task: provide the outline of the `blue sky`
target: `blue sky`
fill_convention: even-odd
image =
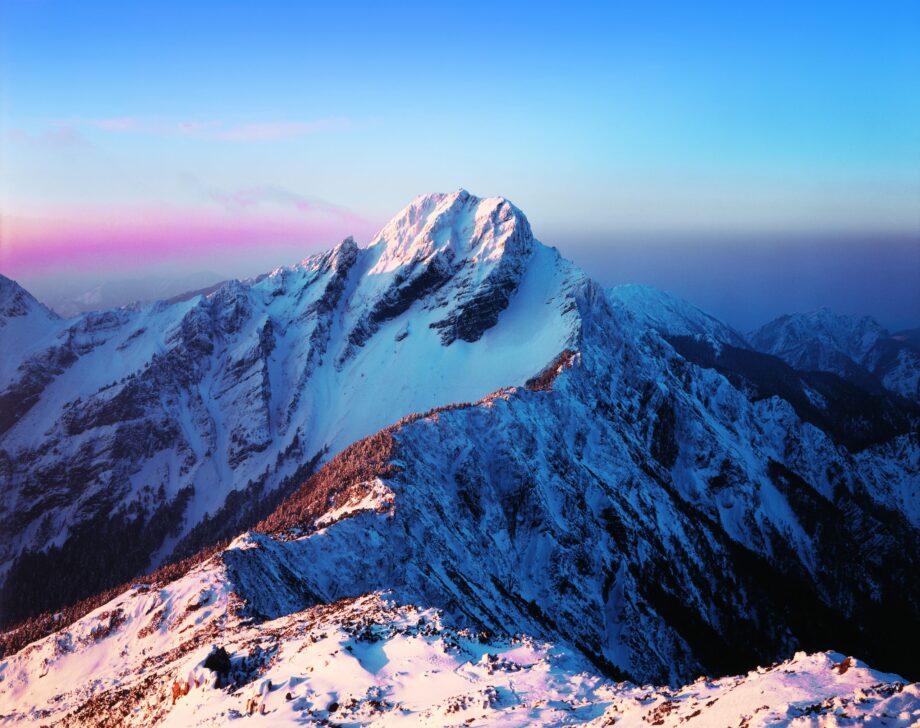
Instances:
[[[811,246],[846,254],[855,239],[878,250],[879,261],[903,273],[884,294],[903,290],[881,316],[891,319],[920,301],[909,296],[920,274],[920,253],[903,242],[920,236],[920,6],[917,2],[567,3],[550,10],[517,3],[148,3],[7,0],[0,16],[0,199],[3,214],[0,271],[31,281],[65,270],[86,269],[114,276],[137,267],[194,266],[241,274],[296,260],[352,231],[363,239],[417,193],[464,187],[479,195],[504,194],[526,211],[538,236],[614,282],[633,271],[691,298],[701,285],[646,264],[618,270],[617,251],[629,247],[631,260],[654,238],[683,247],[688,256],[701,239],[742,255],[752,236],[783,241],[792,263]]]

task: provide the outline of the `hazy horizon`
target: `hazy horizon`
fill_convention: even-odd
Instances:
[[[919,5],[899,2],[877,5],[820,2],[790,7],[780,3],[574,3],[547,9],[514,2],[360,7],[347,14],[330,6],[267,2],[259,10],[214,3],[141,5],[104,2],[73,4],[11,0],[0,21],[0,272],[40,292],[95,276],[99,281],[210,270],[222,276],[255,275],[329,247],[349,234],[365,244],[381,225],[419,193],[465,188],[480,196],[505,195],[526,213],[538,238],[558,248],[606,285],[627,281],[652,284],[686,298],[743,330],[781,313],[823,305],[849,313],[870,313],[891,328],[918,322],[920,311],[920,132],[920,95],[917,91]]]
[[[854,234],[803,234],[730,236],[695,233],[625,233],[602,239],[580,238],[549,232],[549,237],[534,231],[541,242],[553,246],[604,286],[634,283],[653,286],[688,301],[744,333],[784,314],[808,311],[823,307],[844,315],[870,315],[891,331],[920,327],[920,241],[911,236],[862,236]],[[259,254],[256,258],[225,268],[200,269],[163,266],[118,277],[87,272],[80,275],[21,278],[17,281],[44,303],[53,306],[103,284],[126,289],[131,282],[155,282],[168,290],[168,297],[230,278],[253,278],[332,247],[334,241],[325,246],[307,246],[306,254],[298,256],[293,248]],[[133,301],[130,292],[116,292],[119,306]],[[358,240],[363,247],[370,240]]]

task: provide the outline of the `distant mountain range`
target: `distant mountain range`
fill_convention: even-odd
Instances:
[[[185,274],[140,276],[132,278],[82,281],[78,280],[70,281],[53,280],[32,291],[41,301],[59,315],[65,318],[72,318],[84,313],[115,308],[138,303],[142,304],[168,299],[186,292],[202,289],[225,282],[227,278],[211,272],[197,272]]]
[[[891,335],[874,322],[820,312],[782,317],[747,336],[663,291],[634,285],[605,290],[533,235],[524,214],[503,198],[481,199],[462,191],[418,197],[362,249],[350,238],[328,252],[248,281],[231,281],[204,293],[62,320],[8,278],[0,283],[0,561],[0,613],[6,626],[27,619],[2,637],[9,660],[0,670],[0,712],[17,721],[54,720],[100,724],[116,708],[127,723],[221,721],[244,709],[241,691],[197,693],[168,704],[160,683],[200,671],[213,647],[227,645],[232,666],[226,679],[245,692],[259,674],[285,683],[290,702],[268,690],[260,701],[293,719],[371,721],[462,722],[483,712],[495,720],[520,706],[537,722],[556,723],[564,709],[576,723],[622,716],[658,726],[702,715],[735,721],[760,709],[756,697],[718,716],[708,700],[725,696],[729,683],[698,683],[699,707],[663,689],[641,698],[610,680],[683,684],[701,675],[740,673],[808,651],[837,649],[915,679],[920,635],[920,354],[914,333]],[[898,707],[920,712],[919,691],[860,666],[847,678],[824,657],[800,655],[787,666],[736,680],[772,691],[759,719],[799,716],[775,694],[805,695],[820,716],[834,712],[833,699],[873,717]],[[424,642],[428,663],[468,676],[466,692],[421,697],[385,665],[412,665]],[[296,662],[315,643],[352,692],[347,696]],[[69,678],[46,691],[37,677],[57,672]],[[562,709],[560,684],[581,685]]]
[[[825,308],[810,313],[784,316],[749,334],[753,348],[778,356],[797,369],[832,372],[870,389],[881,387],[920,402],[920,340],[917,329],[891,334],[870,317],[860,318],[836,315]]]

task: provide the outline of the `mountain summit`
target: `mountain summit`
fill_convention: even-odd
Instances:
[[[526,256],[531,252],[534,242],[529,223],[523,213],[503,197],[480,199],[463,190],[448,194],[429,194],[418,197],[392,219],[369,243],[368,248],[381,253],[372,270],[379,272],[416,261],[425,260],[436,254],[445,254],[457,260],[467,260],[473,263],[497,262],[507,253],[513,256]]]

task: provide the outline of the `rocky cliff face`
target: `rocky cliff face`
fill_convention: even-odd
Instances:
[[[755,399],[713,368],[691,363],[657,333],[614,305],[589,281],[572,294],[579,323],[562,351],[523,387],[501,389],[475,404],[459,403],[410,417],[342,450],[253,531],[173,581],[133,587],[71,625],[7,659],[0,699],[14,720],[79,721],[93,726],[115,712],[129,725],[148,721],[213,724],[263,708],[276,721],[443,724],[510,719],[520,710],[527,723],[682,724],[688,720],[774,724],[841,713],[908,725],[920,715],[918,692],[893,675],[875,674],[845,654],[867,654],[884,666],[911,674],[916,653],[918,520],[916,477],[920,448],[911,434],[853,453],[777,396]],[[694,677],[743,671],[806,650],[833,646],[844,654],[804,656],[722,681]],[[204,667],[217,645],[227,648],[228,674],[219,679]],[[680,690],[635,686],[647,681],[688,685]],[[172,704],[168,688],[178,679],[182,695]],[[36,684],[41,673],[69,678]]]

